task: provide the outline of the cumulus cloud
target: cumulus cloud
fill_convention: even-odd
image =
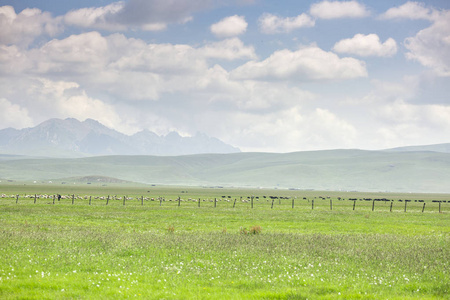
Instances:
[[[15,45],[8,46],[0,44],[0,74],[7,75],[17,74],[31,67],[30,60],[27,56],[25,52]]]
[[[284,32],[289,32],[296,29],[304,27],[312,27],[315,25],[315,21],[311,17],[304,13],[295,17],[291,17],[283,18],[272,14],[266,13],[261,16],[258,21],[260,30],[264,33],[269,34]]]
[[[150,0],[131,0],[126,2],[121,1],[112,3],[103,7],[99,7],[83,8],[69,12],[65,15],[64,20],[68,24],[86,28],[114,31],[123,31],[136,28],[148,31],[158,31],[166,29],[168,24],[177,23],[184,23],[192,20],[192,13],[206,9],[212,4],[210,0],[170,0],[166,1]]]
[[[256,55],[255,50],[253,46],[245,46],[241,40],[237,38],[231,38],[218,42],[206,44],[206,45],[198,49],[199,52],[206,57],[212,58],[216,58],[229,60],[242,59],[255,59]]]
[[[432,23],[431,26],[419,31],[415,36],[406,38],[404,42],[405,46],[409,50],[406,54],[407,59],[416,60],[424,66],[433,70],[436,75],[446,77],[450,76],[450,10],[443,10],[439,11],[433,8],[425,7],[424,3],[414,2],[408,2],[400,6],[392,8],[388,10],[379,17],[383,19],[399,19],[422,20],[428,20]]]
[[[27,109],[11,102],[4,98],[0,98],[0,128],[12,127],[13,128],[20,128],[29,127],[33,124],[32,120],[29,116]]]
[[[344,39],[336,43],[333,48],[333,51],[340,53],[354,54],[360,56],[376,56],[389,57],[395,55],[397,51],[397,45],[394,39],[389,38],[382,44],[377,34],[370,34],[366,35],[362,34],[357,34],[352,38],[348,39]]]
[[[394,7],[389,9],[379,17],[383,19],[399,19],[404,18],[413,20],[422,19],[428,20],[432,18],[432,11],[430,8],[426,8],[423,3],[415,2],[410,2],[410,1],[398,7]]]
[[[264,82],[251,80],[245,81],[234,81],[224,69],[216,65],[208,71],[208,74],[202,77],[199,91],[207,97],[210,104],[214,107],[220,107],[220,110],[238,111],[245,111],[260,114],[278,111],[315,99],[315,95],[310,92],[302,90],[296,87],[291,87],[287,82],[274,82],[269,85]]]
[[[54,36],[62,30],[60,18],[53,18],[50,13],[42,11],[36,8],[26,8],[18,14],[16,14],[15,9],[11,6],[2,6],[0,9],[0,44],[11,45],[13,44],[17,46],[24,47],[28,46],[37,37],[43,34],[50,36]]]
[[[111,97],[130,100],[159,100],[161,93],[168,93],[192,90],[203,75],[207,73],[212,64],[218,59],[226,61],[256,59],[255,49],[251,46],[246,46],[238,37],[215,42],[211,42],[195,47],[185,44],[149,44],[140,39],[128,38],[122,34],[115,34],[104,36],[97,32],[88,32],[61,39],[54,39],[37,48],[29,50],[19,49],[14,46],[0,46],[0,73],[6,75],[17,74],[26,74],[36,76],[45,76],[53,80],[60,80],[76,82],[87,88],[97,90],[110,95]]]
[[[211,25],[210,29],[212,33],[218,37],[231,37],[243,34],[246,30],[248,25],[246,21],[244,16],[233,15],[235,16],[226,17],[217,23]]]
[[[103,7],[97,7],[83,8],[75,10],[69,11],[64,17],[64,22],[68,25],[94,29],[123,31],[127,28],[125,24],[122,24],[114,20],[114,16],[125,7],[123,2],[116,2]]]
[[[325,51],[315,46],[305,47],[293,52],[287,49],[274,52],[271,56],[262,61],[250,61],[232,71],[232,76],[237,79],[276,80],[291,80],[296,82],[300,81],[321,80],[348,79],[368,76],[364,62],[353,58],[339,58],[336,54]]]
[[[212,5],[211,0],[169,0],[165,1],[153,0],[131,0],[126,2],[122,10],[117,13],[117,20],[125,24],[143,24],[166,23],[183,23],[192,18],[192,14],[198,11],[204,10],[208,8]]]
[[[433,24],[429,27],[418,32],[416,36],[405,39],[405,46],[410,51],[405,54],[407,58],[418,61],[422,65],[431,69],[439,76],[450,77],[450,10],[445,10],[433,16]]]
[[[450,132],[450,106],[433,104],[427,105],[415,105],[407,102],[402,99],[398,100],[376,108],[373,110],[377,117],[383,120],[383,125],[377,132],[385,138],[387,142],[394,144],[400,141],[407,145],[415,144],[418,139],[425,139],[424,143],[436,143],[440,141],[440,132]]]
[[[32,106],[37,105],[39,108],[33,118],[40,119],[39,113],[45,112],[46,117],[53,117],[64,118],[73,117],[82,120],[89,118],[95,119],[107,126],[114,128],[120,127],[121,119],[113,106],[98,99],[88,96],[87,92],[76,82],[51,80],[44,78],[36,78],[28,82],[30,85],[26,93],[27,100],[34,103],[27,103]]]
[[[268,151],[289,152],[301,150],[312,150],[324,148],[329,148],[331,144],[337,148],[345,148],[352,147],[354,142],[358,137],[357,131],[351,123],[324,108],[318,108],[311,110],[303,110],[297,106],[291,106],[290,108],[277,112],[260,115],[251,115],[244,112],[238,113],[231,117],[234,123],[241,126],[234,126],[228,129],[232,135],[231,140],[234,143],[240,145],[241,149],[245,151],[257,151],[262,148]]]
[[[61,40],[55,39],[50,41],[44,45],[38,50],[30,52],[31,56],[36,56],[37,70],[42,73],[49,72],[67,72],[82,73],[89,72],[93,70],[100,70],[106,63],[108,47],[106,39],[97,32],[90,32],[77,35],[73,35]]]
[[[370,15],[370,13],[363,4],[356,1],[326,1],[328,0],[312,4],[310,8],[310,14],[316,18],[325,19],[350,18],[361,18]]]
[[[12,73],[14,66],[22,65],[21,70],[27,69],[35,73],[87,73],[98,72],[108,69],[113,69],[123,71],[127,70],[149,72],[161,74],[184,74],[188,72],[195,72],[206,69],[208,65],[207,59],[224,59],[229,60],[257,58],[253,46],[247,46],[238,38],[227,39],[217,42],[207,43],[196,48],[186,44],[148,44],[141,39],[128,38],[121,34],[113,34],[106,37],[95,31],[70,36],[63,39],[54,39],[46,43],[41,47],[27,51],[23,51],[14,46],[0,46],[0,64],[4,66],[3,70],[10,68]]]

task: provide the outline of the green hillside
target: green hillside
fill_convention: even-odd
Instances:
[[[77,177],[84,178],[80,183],[86,183],[85,176],[104,176],[128,181],[151,184],[226,186],[284,188],[327,190],[388,191],[399,192],[450,192],[450,153],[426,152],[398,152],[351,150],[328,150],[324,151],[296,152],[283,154],[275,153],[252,153],[210,154],[179,156],[108,156],[70,159],[26,159],[19,157],[0,160],[0,178],[19,181],[51,180],[55,183],[69,179],[75,181]]]

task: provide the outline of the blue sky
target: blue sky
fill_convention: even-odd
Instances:
[[[0,1],[0,128],[12,127],[19,128],[34,126],[49,118],[92,118],[127,135],[146,129],[162,135],[174,130],[187,137],[200,132],[216,137],[245,151],[268,151],[285,152],[307,150],[346,148],[377,149],[408,145],[450,143],[450,1],[344,1],[182,0],[160,1],[149,0],[107,1]]]

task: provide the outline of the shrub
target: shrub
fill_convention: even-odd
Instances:
[[[246,227],[241,227],[240,230],[240,234],[248,235],[253,234],[253,235],[260,234],[262,230],[261,226],[257,225],[253,225],[255,226],[250,227],[250,229],[244,228]]]
[[[257,225],[253,226],[252,226],[249,231],[249,234],[260,234],[262,230],[261,226]]]
[[[168,232],[169,233],[174,233],[175,229],[173,225],[169,225],[168,230],[167,228]]]

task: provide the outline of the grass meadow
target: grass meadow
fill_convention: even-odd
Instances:
[[[450,210],[449,195],[427,194],[369,194],[359,193],[177,187],[101,186],[0,185],[0,216],[0,299],[103,299],[118,298],[155,299],[450,299]],[[53,205],[53,194],[61,194],[65,197]],[[387,199],[379,202],[367,199]]]

